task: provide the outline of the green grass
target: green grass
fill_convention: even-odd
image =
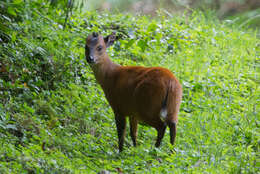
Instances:
[[[74,12],[65,30],[61,29],[64,18],[58,10],[51,10],[47,11],[35,8],[32,13],[24,12],[20,14],[23,22],[15,21],[11,24],[4,20],[10,30],[0,30],[12,38],[0,46],[2,61],[8,68],[8,72],[2,73],[0,81],[0,173],[95,173],[105,170],[114,173],[121,171],[125,173],[256,173],[260,172],[259,155],[260,132],[259,127],[260,98],[259,79],[259,47],[260,41],[255,31],[243,29],[229,23],[221,22],[213,16],[198,12],[194,12],[191,16],[176,16],[169,18],[162,14],[154,20],[144,16],[101,14],[90,12],[82,14]],[[121,38],[108,52],[113,61],[125,65],[162,66],[169,69],[179,78],[183,88],[183,100],[179,117],[177,138],[174,147],[169,142],[169,133],[167,129],[161,148],[155,148],[156,131],[152,128],[140,125],[138,132],[138,147],[134,148],[129,135],[129,125],[127,131],[125,150],[120,154],[118,153],[116,128],[113,113],[84,58],[84,47],[85,37],[93,31],[97,31],[105,35],[110,33],[114,27]],[[15,83],[8,75],[14,75]]]

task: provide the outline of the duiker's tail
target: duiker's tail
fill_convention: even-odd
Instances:
[[[175,80],[171,80],[169,83],[169,86],[167,94],[167,101],[166,105],[167,111],[166,122],[170,130],[170,140],[171,144],[174,144],[177,130],[178,116],[180,106],[181,102],[182,94],[182,89],[181,85],[176,78]]]

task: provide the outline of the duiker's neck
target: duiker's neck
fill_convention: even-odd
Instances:
[[[113,63],[107,54],[105,54],[103,60],[92,66],[91,66],[95,76],[99,84],[103,85],[103,83],[111,77],[112,77],[115,71],[120,65]]]

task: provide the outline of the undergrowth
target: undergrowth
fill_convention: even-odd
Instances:
[[[224,21],[219,21],[214,15],[197,12],[181,16],[167,16],[163,13],[152,19],[146,16],[133,16],[125,14],[114,15],[109,13],[99,14],[95,12],[80,12],[74,11],[65,28],[63,24],[65,19],[62,9],[52,8],[44,1],[35,1],[29,2],[17,0],[13,3],[1,2],[1,8],[8,6],[7,10],[1,12],[0,45],[0,167],[0,173],[94,173],[102,171],[130,173],[256,173],[260,172],[259,159],[259,123],[259,93],[259,47],[260,41],[255,32]],[[168,129],[160,148],[154,148],[156,132],[153,128],[139,125],[138,138],[138,147],[133,148],[128,129],[125,150],[119,155],[117,148],[117,136],[113,113],[84,58],[84,46],[86,36],[94,31],[106,35],[113,31],[117,32],[118,40],[113,47],[107,51],[114,62],[124,65],[161,66],[169,69],[179,78],[183,88],[183,99],[179,116],[177,139],[173,147],[169,142],[169,134]]]

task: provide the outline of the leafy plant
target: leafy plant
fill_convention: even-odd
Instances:
[[[257,164],[259,148],[259,78],[259,39],[256,31],[238,27],[238,24],[225,21],[221,22],[213,15],[195,11],[189,16],[176,16],[168,17],[161,12],[157,18],[152,19],[146,16],[134,16],[130,15],[74,11],[68,18],[66,28],[62,27],[65,21],[63,8],[52,8],[47,1],[0,1],[0,7],[11,7],[16,15],[6,10],[0,12],[1,25],[0,32],[1,43],[0,50],[0,173],[95,173],[99,172],[150,173],[253,173],[260,172]],[[170,69],[180,80],[183,86],[183,100],[179,117],[177,140],[174,146],[169,145],[168,129],[160,150],[153,147],[156,131],[149,127],[141,126],[138,133],[138,147],[133,148],[129,135],[126,139],[126,149],[120,155],[117,151],[117,138],[113,113],[84,58],[84,44],[86,36],[94,31],[99,32],[104,36],[116,30],[118,42],[108,52],[113,61],[123,65],[161,66]]]

